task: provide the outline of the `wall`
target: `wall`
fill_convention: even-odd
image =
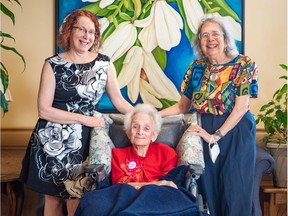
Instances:
[[[10,3],[5,0],[2,2],[6,5],[15,13],[16,21],[15,27],[14,28],[11,21],[8,17],[1,14],[1,25],[2,31],[10,33],[16,40],[15,45],[11,40],[11,45],[16,47],[19,52],[24,56],[27,64],[26,70],[22,73],[23,68],[23,64],[20,58],[11,52],[5,51],[1,52],[1,57],[9,72],[9,88],[12,93],[13,101],[9,105],[9,111],[1,120],[1,124],[2,128],[32,128],[37,120],[37,102],[36,102],[41,70],[43,64],[45,59],[46,58],[54,53],[54,26],[55,20],[54,5],[54,1],[48,0],[33,1],[33,0],[20,1],[22,5],[22,9],[15,3]]]
[[[15,37],[17,50],[21,52],[25,57],[27,64],[26,70],[22,73],[23,65],[20,59],[16,56],[6,51],[1,53],[2,62],[7,62],[6,66],[9,71],[10,81],[10,88],[13,98],[13,102],[9,103],[9,112],[4,115],[1,119],[1,130],[2,134],[1,141],[1,145],[18,146],[25,146],[29,138],[31,130],[34,126],[37,119],[37,95],[41,70],[45,58],[54,54],[54,41],[55,6],[54,1],[48,0],[43,0],[37,1],[31,0],[21,1],[23,8],[22,10],[15,2],[12,7],[16,15],[16,26],[13,27],[10,20],[1,14],[1,27],[3,32],[8,32]],[[259,99],[251,99],[251,111],[256,114],[263,103],[268,101],[279,84],[278,78],[282,71],[278,65],[281,63],[287,64],[287,0],[281,0],[273,1],[269,0],[246,0],[245,5],[245,53],[257,62],[260,69]],[[261,134],[261,125],[258,125],[258,130]],[[4,0],[3,4],[7,4],[7,0]]]
[[[245,53],[255,60],[259,66],[260,76],[259,97],[255,100],[251,100],[251,108],[253,113],[257,114],[262,104],[263,104],[269,101],[275,91],[283,81],[279,81],[278,78],[280,75],[284,75],[283,70],[279,66],[279,64],[287,64],[287,0],[279,0],[275,1],[263,0],[246,0],[245,13]]]

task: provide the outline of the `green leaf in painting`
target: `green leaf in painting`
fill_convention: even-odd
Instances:
[[[125,53],[123,56],[122,56],[117,60],[113,63],[116,70],[117,76],[118,76],[122,68],[124,59],[125,59],[126,55]]]
[[[132,0],[134,4],[134,17],[137,19],[141,13],[142,9],[142,4],[140,0]]]
[[[120,12],[119,15],[122,19],[126,21],[130,21],[131,19],[131,17],[126,13]]]
[[[165,50],[164,52],[164,50],[157,46],[152,52],[153,55],[158,64],[164,72],[165,67],[166,69],[167,61],[167,55]]]
[[[185,34],[188,39],[190,43],[191,47],[193,47],[195,35],[190,29],[188,25],[186,16],[185,14],[183,5],[182,0],[176,0],[177,2],[177,6],[178,4],[179,11],[183,19],[184,23],[184,28]]]
[[[172,101],[165,99],[162,98],[158,100],[161,102],[161,103],[163,107],[161,108],[163,109],[167,108],[175,104],[176,102],[177,101]]]
[[[99,7],[99,3],[101,2],[97,2],[90,4],[86,6],[82,7],[82,9],[87,10],[98,16],[107,16],[110,11],[111,10],[109,10],[105,8],[104,9]]]
[[[226,2],[225,0],[214,0],[213,2],[211,1],[208,2],[207,0],[199,0],[200,4],[206,9],[204,11],[209,13],[217,11],[218,12],[223,16],[230,16],[238,22],[242,23],[241,22],[241,20],[239,17],[234,11]]]

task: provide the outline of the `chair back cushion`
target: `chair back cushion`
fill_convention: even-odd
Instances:
[[[184,115],[182,114],[178,114],[180,115],[173,115],[165,117],[163,117],[162,127],[160,132],[156,140],[158,142],[162,143],[167,144],[175,149],[180,139],[186,128],[184,120]],[[110,125],[109,134],[110,137],[116,148],[121,148],[130,145],[130,141],[127,136],[123,128],[124,116],[123,114],[110,114],[109,117],[113,120],[113,124]]]

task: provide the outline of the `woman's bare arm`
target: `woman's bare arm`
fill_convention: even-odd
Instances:
[[[219,129],[224,137],[231,129],[235,127],[249,109],[249,95],[243,95],[245,96],[240,96],[236,98],[235,103],[235,105],[231,113],[224,123]],[[194,135],[198,135],[202,137],[208,144],[211,138],[211,134],[210,134],[205,130],[198,125],[192,125],[187,129]],[[215,135],[215,139],[217,142],[220,138],[219,136]]]
[[[112,103],[116,109],[120,112],[124,114],[128,112],[132,109],[133,109],[133,106],[126,101],[123,97],[120,91],[119,85],[117,80],[115,67],[114,66],[112,62],[111,62],[109,67],[108,74],[108,79],[107,83],[106,88],[107,93]]]
[[[188,98],[183,94],[178,102],[171,106],[167,108],[160,111],[159,112],[162,117],[170,115],[179,114],[183,113],[183,114],[189,111],[191,106],[191,100]]]

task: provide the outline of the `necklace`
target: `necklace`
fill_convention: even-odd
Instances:
[[[217,65],[213,65],[212,63],[210,70],[210,79],[211,81],[215,81],[217,78],[217,74],[219,71],[219,66]]]

